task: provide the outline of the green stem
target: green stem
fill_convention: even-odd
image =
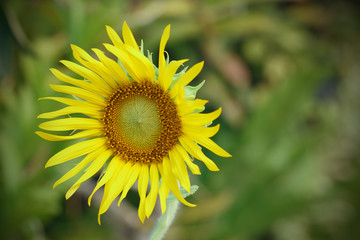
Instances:
[[[179,201],[175,199],[176,200],[170,201],[167,204],[167,209],[164,214],[160,217],[151,234],[149,238],[149,240],[159,240],[163,239],[165,235],[175,218],[177,210],[179,206]]]
[[[152,231],[148,240],[159,240],[163,239],[166,233],[173,222],[175,218],[180,203],[174,195],[170,192],[166,200],[167,209],[166,209],[165,213],[161,216],[160,217],[153,230]],[[190,187],[190,192],[186,192],[183,188],[180,188],[181,195],[185,198],[190,195],[194,194],[197,190],[198,186],[194,185]]]

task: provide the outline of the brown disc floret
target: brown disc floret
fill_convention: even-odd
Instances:
[[[177,113],[177,109],[175,104],[171,99],[168,93],[163,90],[157,83],[145,82],[141,83],[135,82],[117,88],[108,99],[108,103],[104,110],[104,113],[101,119],[104,125],[104,135],[107,139],[107,146],[114,151],[114,154],[120,155],[123,160],[135,163],[148,164],[157,163],[161,162],[164,157],[168,155],[169,151],[178,143],[178,139],[181,134],[181,123],[180,118]]]

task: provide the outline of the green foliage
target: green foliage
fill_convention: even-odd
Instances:
[[[184,1],[176,0],[138,1],[96,0],[36,1],[15,0],[2,3],[0,14],[0,200],[1,211],[0,224],[1,239],[143,239],[148,236],[160,213],[157,205],[154,215],[142,225],[136,216],[138,200],[136,190],[129,193],[129,197],[120,208],[114,207],[105,215],[101,228],[96,223],[96,213],[102,194],[94,196],[94,206],[86,207],[86,198],[91,192],[96,179],[88,182],[68,201],[64,201],[64,194],[71,181],[53,190],[52,185],[73,163],[44,170],[45,163],[50,156],[71,143],[65,142],[46,142],[34,134],[40,121],[36,119],[37,114],[62,106],[36,99],[55,94],[47,85],[58,82],[48,69],[54,67],[71,75],[58,61],[62,59],[72,60],[70,42],[90,52],[92,46],[105,50],[101,44],[108,41],[104,25],[110,25],[120,33],[122,23],[126,19],[137,39],[144,39],[144,52],[148,50],[156,66],[161,32],[167,24],[171,24],[171,35],[166,50],[173,59],[190,59],[188,67],[204,59],[206,65],[199,77],[186,89],[201,98],[210,100],[205,111],[223,107],[222,117],[216,123],[221,123],[221,129],[213,140],[232,154],[233,158],[223,159],[204,151],[220,166],[221,172],[213,173],[201,166],[202,176],[192,176],[192,181],[201,187],[188,201],[198,204],[196,208],[180,207],[177,218],[167,234],[168,239],[295,239],[358,239],[360,235],[358,227],[360,221],[359,172],[360,117],[359,46],[359,16],[356,4],[349,1],[314,2],[269,0],[245,1],[225,0]]]

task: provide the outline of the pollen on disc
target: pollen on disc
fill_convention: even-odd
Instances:
[[[138,83],[133,82],[115,90],[111,96],[107,99],[108,103],[104,110],[102,121],[104,125],[104,135],[107,139],[107,146],[113,150],[114,154],[119,155],[125,161],[150,165],[150,164],[162,162],[164,157],[166,157],[171,149],[178,143],[178,139],[182,132],[181,120],[177,112],[177,107],[168,94],[158,84],[149,82]]]
[[[122,104],[119,108],[118,118],[118,122],[119,130],[125,140],[135,148],[139,150],[147,149],[153,146],[156,142],[161,132],[161,120],[158,112],[158,108],[155,102],[148,97],[140,96],[133,96],[122,103]]]

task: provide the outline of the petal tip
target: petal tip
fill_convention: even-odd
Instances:
[[[215,164],[215,163],[210,167],[208,167],[209,170],[215,172],[220,171],[220,170]]]
[[[114,47],[114,46],[108,43],[103,43],[104,47],[106,48],[111,47],[109,48],[113,47]]]
[[[68,192],[71,190],[69,188],[69,190],[65,195],[66,200],[67,200],[74,194],[72,192]]]
[[[88,206],[90,207],[91,206],[91,202],[92,198],[93,195],[90,195],[88,199]]]
[[[49,160],[45,165],[45,169],[46,168],[53,166],[50,162],[49,164]]]
[[[225,153],[227,154],[223,157],[232,157],[232,155],[227,152]]]
[[[107,25],[105,25],[106,29],[108,32],[114,30],[111,26]]]
[[[98,223],[101,227],[101,214],[99,212],[98,217]]]
[[[59,185],[58,182],[55,182],[53,186],[53,189],[57,188],[55,187]]]
[[[169,23],[165,28],[164,31],[164,33],[167,33],[165,34],[169,36],[170,34],[171,27]]]

